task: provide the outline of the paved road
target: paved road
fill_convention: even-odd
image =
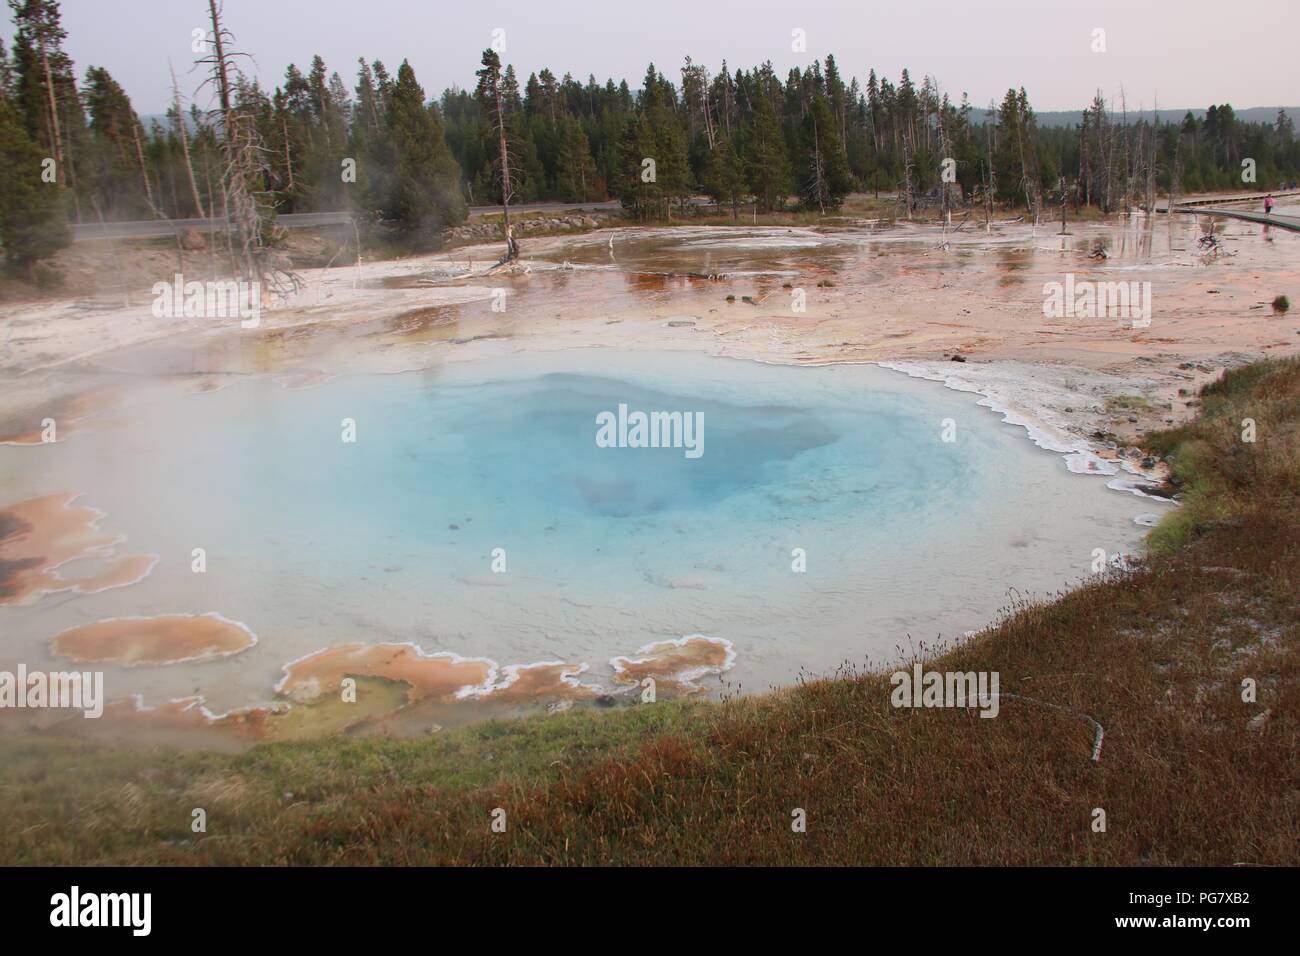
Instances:
[[[188,229],[206,232],[224,228],[224,220],[192,218],[189,219],[132,221],[78,224],[74,226],[74,242],[100,239],[132,239],[166,237]],[[348,212],[328,212],[323,213],[288,214],[277,217],[277,222],[288,228],[297,228],[347,223],[351,218]]]
[[[130,239],[168,237],[188,228],[206,232],[224,228],[224,220],[194,218],[175,220],[156,220],[79,224],[74,226],[74,242],[100,239]],[[344,211],[291,214],[277,216],[276,222],[287,229],[345,224],[351,221],[351,213]],[[547,203],[523,205],[511,208],[517,213],[552,212],[617,209],[620,205],[616,200],[602,203]],[[470,206],[470,216],[501,214],[502,206]]]

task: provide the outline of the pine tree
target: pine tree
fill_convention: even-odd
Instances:
[[[208,214],[199,193],[193,160],[193,153],[182,107],[180,92],[174,69],[170,69],[173,93],[173,103],[168,112],[168,118],[175,132],[174,136],[181,159],[189,188],[189,197],[192,204],[191,210],[186,210],[199,218],[206,218]],[[173,216],[182,208],[182,204],[173,198]]]
[[[623,134],[619,142],[617,173],[613,186],[623,205],[639,221],[645,221],[659,215],[663,207],[662,190],[657,181],[657,175],[651,180],[644,164],[645,159],[653,160],[656,147],[653,132],[647,119],[642,115],[634,115],[625,123]]]
[[[511,145],[512,138],[517,144],[516,120],[522,108],[513,66],[502,72],[499,56],[494,49],[488,48],[483,51],[475,94],[481,113],[488,118],[487,136],[491,142],[488,152],[494,157],[503,211],[503,227],[506,251],[502,261],[510,261],[518,257],[518,247],[514,237],[510,220],[510,205],[515,198],[520,163],[512,162]],[[512,181],[512,170],[516,175]]]
[[[878,151],[883,147],[882,130],[882,108],[879,83],[875,71],[871,69],[868,76],[867,107],[873,140]]]
[[[62,48],[67,32],[62,28],[58,0],[10,0],[15,30],[12,47],[13,93],[15,108],[31,140],[50,157],[55,158],[58,181],[73,188],[72,201],[77,207],[78,167],[87,132],[71,60]]]
[[[672,202],[689,195],[691,170],[688,160],[685,133],[675,113],[675,94],[671,85],[650,64],[642,94],[644,115],[653,144],[652,152],[645,154],[654,160],[658,192],[663,204],[661,215],[671,218]]]
[[[408,62],[403,61],[390,92],[387,121],[391,153],[391,177],[385,177],[385,170],[370,170],[366,175],[387,180],[380,211],[381,218],[407,240],[431,240],[444,227],[465,221],[467,210],[459,189],[460,171],[446,144],[441,126],[434,114],[425,104],[424,92]]]
[[[735,150],[729,138],[724,135],[720,135],[713,150],[708,158],[703,177],[703,184],[707,193],[720,203],[730,204],[732,208],[733,218],[738,217],[738,208],[746,189],[745,167],[743,162]]]
[[[779,209],[783,206],[791,187],[789,162],[784,140],[771,105],[765,92],[759,91],[755,98],[753,123],[748,154],[749,182],[759,207],[764,213]]]
[[[833,55],[827,55],[825,63],[825,87],[841,151],[847,151],[848,96]]]
[[[845,195],[852,190],[854,184],[843,152],[840,147],[829,105],[825,96],[818,90],[813,97],[802,127],[801,157],[802,161],[802,187],[800,191],[806,208],[816,208],[822,213],[840,206]]]
[[[42,181],[44,153],[28,136],[21,118],[8,97],[0,96],[0,163],[6,174],[0,178],[0,240],[7,262],[30,279],[35,263],[52,255],[71,241],[62,198],[64,190],[58,183]]]
[[[566,202],[586,202],[592,193],[594,182],[594,166],[591,156],[589,144],[581,123],[571,118],[564,118],[563,125],[561,155],[556,186],[559,196]]]
[[[99,212],[106,218],[134,219],[152,217],[158,210],[144,157],[140,123],[124,90],[105,69],[92,66],[87,70],[83,97],[89,117],[89,130],[93,135],[82,161],[83,185],[90,193]]]

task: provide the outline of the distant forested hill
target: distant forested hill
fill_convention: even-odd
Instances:
[[[1249,123],[1262,123],[1273,124],[1280,109],[1294,119],[1300,113],[1300,106],[1286,106],[1284,107],[1254,107],[1234,110],[1238,121]],[[1084,109],[1073,111],[1058,111],[1036,112],[1038,126],[1046,128],[1079,125]],[[1189,111],[1198,120],[1204,120],[1207,112],[1206,108],[1181,108],[1179,109],[1161,109],[1157,111],[1158,119],[1164,123],[1180,123]],[[1130,110],[1131,118],[1137,119],[1138,110]],[[1151,110],[1140,113],[1145,118],[1151,118]]]

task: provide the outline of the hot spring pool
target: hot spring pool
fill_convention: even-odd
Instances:
[[[1011,592],[1047,594],[1089,575],[1095,547],[1111,554],[1140,546],[1134,516],[1160,507],[1068,471],[1061,456],[1041,450],[968,395],[871,366],[795,368],[677,353],[640,354],[579,350],[528,354],[403,374],[351,377],[296,391],[257,377],[210,392],[141,403],[87,424],[53,446],[0,449],[6,504],[41,495],[77,491],[132,552],[158,555],[157,565],[138,583],[83,595],[53,594],[21,606],[0,607],[0,666],[60,667],[47,642],[60,631],[106,618],[218,612],[255,632],[257,644],[228,658],[163,666],[105,666],[109,698],[139,693],[148,704],[200,692],[214,712],[268,701],[285,664],[340,644],[394,642],[508,666],[560,660],[588,665],[581,680],[613,689],[612,657],[632,657],[644,646],[701,633],[729,646],[727,662],[696,674],[702,687],[718,687],[717,671],[746,691],[791,683],[801,674],[826,674],[843,662],[883,664],[911,642],[952,640],[989,622]],[[684,448],[600,447],[597,417],[620,407],[703,416],[701,455]],[[202,549],[207,570],[194,572],[194,549]],[[355,441],[344,441],[345,419],[355,423]]]

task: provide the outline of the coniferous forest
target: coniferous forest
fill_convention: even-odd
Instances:
[[[0,49],[0,152],[9,174],[0,188],[0,239],[10,266],[26,267],[69,242],[68,223],[229,215],[232,200],[227,136],[240,138],[244,188],[256,198],[259,215],[351,209],[361,224],[413,241],[434,241],[441,230],[465,219],[468,206],[536,201],[591,202],[616,198],[639,221],[673,218],[691,196],[708,195],[725,209],[834,211],[851,191],[896,195],[908,206],[940,189],[945,158],[956,182],[942,187],[946,201],[1053,215],[1045,207],[1062,202],[1112,212],[1164,195],[1242,187],[1242,160],[1255,160],[1255,186],[1270,189],[1300,177],[1300,153],[1291,118],[1282,110],[1272,123],[1241,122],[1227,103],[1172,124],[1141,116],[1097,94],[1072,127],[1039,128],[1028,90],[1012,87],[998,103],[975,104],[926,75],[881,76],[864,64],[865,80],[852,75],[831,55],[779,76],[770,62],[742,69],[722,61],[714,69],[690,60],[669,71],[650,65],[638,83],[542,70],[523,79],[487,49],[474,89],[424,90],[410,63],[327,64],[317,55],[303,68],[289,63],[280,84],[270,90],[238,70],[236,24],[218,24],[225,48],[198,63],[222,63],[199,91],[182,89],[174,76],[158,78],[174,90],[167,116],[143,120],[106,66],[71,62],[57,0],[9,0],[15,29],[11,50]],[[51,158],[59,188],[49,189]]]

